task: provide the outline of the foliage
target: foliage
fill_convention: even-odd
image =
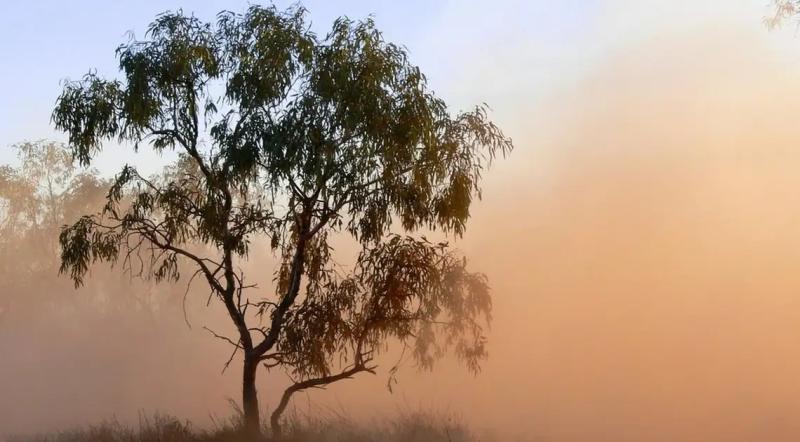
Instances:
[[[773,9],[772,14],[764,19],[765,23],[768,27],[773,28],[778,27],[787,20],[800,14],[800,3],[796,0],[773,0]]]
[[[5,289],[0,296],[0,315],[5,319],[13,315],[15,320],[26,321],[36,311],[55,302],[46,295],[63,288],[63,284],[55,280],[59,266],[57,234],[61,226],[78,218],[79,214],[91,210],[102,201],[105,183],[92,171],[79,171],[74,168],[69,148],[60,143],[43,140],[12,145],[18,156],[18,165],[0,166],[0,276],[5,284]]]
[[[465,264],[443,245],[396,235],[396,231],[439,230],[459,236],[464,232],[472,200],[480,195],[480,175],[496,154],[510,151],[512,144],[487,117],[485,106],[451,116],[445,103],[431,92],[420,69],[410,63],[405,49],[385,41],[372,20],[337,19],[327,35],[320,37],[309,31],[304,8],[251,7],[243,15],[224,11],[212,25],[180,11],[158,15],[143,40],[132,40],[117,49],[122,79],[109,81],[90,73],[78,82],[67,82],[52,115],[56,127],[67,132],[76,158],[86,165],[107,140],[127,141],[136,149],[146,141],[156,150],[179,149],[181,159],[161,177],[147,178],[128,165],[116,176],[101,214],[85,216],[61,232],[62,270],[80,285],[93,261],[119,261],[156,280],[180,278],[180,262],[190,263],[227,310],[237,331],[237,338],[225,338],[244,354],[245,414],[257,417],[254,386],[248,390],[257,363],[285,367],[299,383],[333,381],[373,367],[366,365],[387,338],[414,339],[414,356],[427,368],[447,344],[452,344],[473,370],[485,353],[479,318],[487,318],[490,306],[485,277],[466,271]],[[280,259],[274,296],[257,298],[238,266],[258,238],[267,238]],[[351,272],[338,270],[332,261],[331,237],[350,234],[363,250]],[[444,331],[445,341],[436,344],[436,327]],[[343,368],[336,378],[326,378],[337,368]]]
[[[75,170],[69,149],[64,144],[45,140],[31,142],[24,142],[11,146],[17,153],[20,165],[14,168],[8,165],[0,167],[0,199],[2,206],[0,213],[0,225],[5,237],[31,230],[35,230],[47,227],[57,229],[75,213],[74,208],[80,211],[89,210],[97,201],[87,201],[93,197],[101,194],[103,183],[93,170],[81,172]]]
[[[433,336],[443,335],[473,371],[477,371],[479,360],[485,353],[480,319],[488,320],[491,304],[486,277],[468,272],[465,261],[450,254],[445,243],[433,244],[424,239],[390,235],[386,240],[372,248],[364,250],[358,258],[356,271],[342,277],[331,271],[310,283],[307,289],[307,301],[298,307],[287,322],[280,347],[286,354],[274,356],[279,361],[291,365],[295,378],[311,378],[331,375],[329,361],[340,355],[351,355],[357,365],[362,364],[392,338],[405,342],[411,341],[415,358],[424,368],[432,367],[434,359],[443,352]]]

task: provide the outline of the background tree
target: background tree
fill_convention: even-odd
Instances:
[[[167,285],[133,284],[129,275],[121,274],[105,266],[94,269],[92,283],[74,296],[64,296],[70,290],[70,283],[57,275],[61,264],[58,235],[63,225],[73,223],[86,213],[94,212],[104,203],[110,181],[99,176],[96,170],[83,170],[74,166],[71,150],[66,144],[48,140],[20,142],[10,147],[17,155],[17,164],[0,166],[0,279],[5,283],[0,295],[0,322],[7,321],[20,325],[41,326],[40,322],[57,323],[56,318],[68,319],[79,310],[91,309],[97,319],[113,312],[130,314],[132,309],[140,310],[146,316],[167,308],[165,293],[173,291],[179,296],[184,291]]]
[[[800,13],[800,1],[794,0],[773,0],[772,5],[772,14],[765,18],[765,23],[768,27],[773,28],[779,26],[788,19],[795,17]]]
[[[259,408],[255,382],[258,363],[287,369],[298,381],[285,393],[273,417],[274,428],[292,392],[332,382],[374,368],[371,363],[380,343],[393,337],[413,341],[415,358],[427,367],[450,344],[473,370],[485,353],[480,318],[487,318],[490,306],[485,277],[470,272],[444,245],[397,235],[422,229],[437,229],[460,236],[464,231],[472,200],[479,195],[480,174],[495,155],[511,150],[511,142],[487,118],[484,107],[454,115],[428,88],[424,77],[402,48],[385,41],[371,20],[355,21],[340,17],[322,38],[309,31],[304,8],[251,7],[243,14],[221,12],[215,25],[179,12],[161,14],[150,26],[144,40],[133,40],[117,49],[122,79],[104,80],[91,73],[79,81],[66,83],[52,116],[56,127],[67,132],[76,157],[85,165],[109,138],[132,143],[134,150],[147,141],[157,150],[180,149],[180,161],[163,176],[150,179],[128,165],[116,176],[101,214],[85,216],[61,232],[62,268],[79,285],[92,261],[118,261],[158,280],[179,278],[181,261],[192,265],[227,311],[236,330],[236,338],[223,337],[243,353],[243,424],[249,435],[259,434]],[[281,261],[275,272],[275,293],[271,297],[247,283],[239,265],[259,237],[266,237]],[[348,269],[335,266],[329,241],[334,235],[349,235],[363,248],[354,266]]]
[[[0,296],[0,310],[5,318],[13,314],[15,320],[26,322],[42,308],[55,302],[51,294],[66,287],[54,278],[59,267],[59,245],[56,239],[61,226],[78,218],[80,214],[92,209],[103,200],[104,189],[107,184],[92,171],[78,171],[73,165],[70,151],[65,144],[44,140],[14,144],[11,148],[17,152],[18,166],[0,166],[0,277],[4,282],[4,288]]]

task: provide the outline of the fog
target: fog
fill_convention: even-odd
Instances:
[[[461,416],[471,427],[505,440],[590,441],[797,441],[800,435],[800,270],[800,133],[800,53],[774,46],[775,40],[754,15],[749,28],[725,22],[662,31],[614,43],[534,103],[510,98],[493,104],[518,148],[487,174],[483,201],[476,205],[466,236],[455,243],[475,268],[488,273],[493,290],[494,318],[489,338],[490,355],[478,377],[446,359],[430,374],[404,365],[393,393],[386,389],[387,370],[294,398],[299,409],[342,411],[363,420],[408,410],[444,410]],[[142,283],[103,269],[94,271],[95,285],[74,291],[68,281],[46,284],[49,294],[34,288],[0,291],[0,428],[10,433],[54,429],[116,416],[131,421],[139,410],[168,412],[207,426],[210,415],[223,417],[232,413],[226,398],[238,398],[238,364],[220,373],[231,349],[202,329],[228,330],[220,305],[205,306],[206,294],[199,287],[187,296],[188,327],[182,309],[185,280],[173,286]],[[286,380],[276,373],[259,379],[262,406],[268,408]],[[266,253],[249,263],[256,278],[269,281],[272,261]],[[43,248],[2,258],[24,263]]]

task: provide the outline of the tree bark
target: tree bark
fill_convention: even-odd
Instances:
[[[244,433],[249,440],[257,440],[261,438],[261,428],[259,406],[255,381],[258,364],[258,358],[245,353],[243,368],[243,381],[242,400],[243,422],[243,429]]]

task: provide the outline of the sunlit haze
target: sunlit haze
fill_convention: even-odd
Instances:
[[[448,357],[428,371],[402,364],[391,392],[387,388],[388,372],[398,355],[395,348],[377,372],[294,397],[293,408],[327,415],[345,413],[357,420],[381,419],[400,410],[428,410],[456,415],[485,440],[578,441],[800,441],[800,136],[800,37],[793,19],[771,30],[763,22],[772,12],[769,1],[584,0],[546,1],[350,1],[305,1],[313,29],[323,35],[337,16],[373,17],[387,40],[405,46],[435,92],[455,111],[486,102],[490,117],[513,141],[515,149],[483,173],[482,200],[473,202],[464,238],[444,237],[490,280],[493,309],[486,358],[476,376]],[[0,291],[0,434],[59,430],[111,418],[135,422],[140,411],[162,411],[208,427],[212,416],[228,416],[241,384],[239,365],[220,373],[232,349],[203,329],[234,330],[221,305],[206,306],[208,289],[196,285],[186,300],[187,326],[182,306],[186,282],[108,282],[104,300],[89,299],[64,276],[64,282],[59,293]],[[105,76],[119,76],[114,51],[130,31],[139,38],[159,11],[182,9],[210,21],[222,10],[244,11],[247,1],[42,1],[7,3],[0,18],[0,164],[19,165],[13,143],[44,139],[67,142],[67,135],[55,129],[50,118],[64,79],[78,79],[90,68]],[[111,178],[127,162],[148,174],[159,172],[175,155],[110,143],[90,166]],[[269,287],[277,258],[260,242],[247,263],[250,279]],[[277,371],[258,378],[263,407],[269,409],[288,380]],[[51,297],[50,308],[28,312],[18,321],[11,306]],[[5,267],[43,253],[57,260],[56,251],[33,247],[0,262]],[[113,270],[98,268],[86,277],[112,280]],[[355,255],[349,243],[340,248],[344,260]]]

